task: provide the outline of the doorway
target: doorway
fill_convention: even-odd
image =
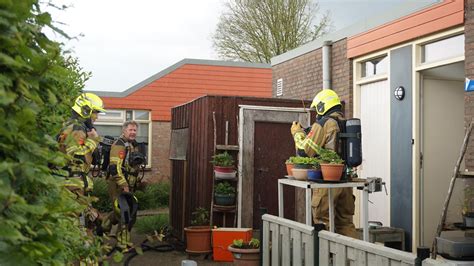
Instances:
[[[426,70],[420,72],[421,112],[421,153],[422,159],[421,163],[420,198],[420,244],[426,246],[430,246],[434,238],[442,207],[447,195],[449,185],[464,137],[464,61]]]

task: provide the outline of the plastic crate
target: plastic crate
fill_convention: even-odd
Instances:
[[[233,258],[232,253],[228,250],[228,246],[231,245],[234,239],[242,239],[249,242],[252,237],[252,228],[218,228],[212,230],[213,248],[213,255],[214,261],[232,262]]]

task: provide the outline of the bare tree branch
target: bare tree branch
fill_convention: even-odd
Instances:
[[[319,37],[327,33],[330,28],[330,18],[328,13],[322,15],[317,23],[314,22],[315,18],[319,11],[319,5],[311,0],[230,0],[226,5],[226,10],[221,16],[218,23],[217,28],[213,36],[213,45],[219,56],[223,59],[254,62],[264,62],[269,63],[271,58],[302,45]]]

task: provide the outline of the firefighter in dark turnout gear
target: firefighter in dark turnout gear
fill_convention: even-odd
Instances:
[[[146,163],[143,155],[139,153],[136,140],[138,127],[138,123],[134,121],[128,121],[123,124],[122,130],[122,134],[114,143],[111,147],[109,169],[107,177],[109,195],[114,205],[113,211],[109,214],[109,218],[104,226],[110,230],[112,225],[118,225],[116,236],[119,244],[124,247],[130,244],[130,231],[136,219],[131,219],[128,221],[123,221],[118,199],[121,194],[129,194],[129,192],[133,192],[138,182],[138,176],[140,172],[140,167]],[[132,195],[132,205],[137,204],[136,199]]]
[[[105,112],[102,99],[93,93],[83,93],[77,97],[73,106],[71,117],[65,124],[58,136],[59,147],[61,151],[68,155],[69,161],[67,167],[68,175],[64,182],[65,187],[77,195],[78,201],[86,202],[83,196],[92,191],[93,183],[88,175],[91,165],[93,152],[96,148],[99,141],[99,136],[93,127],[93,123],[97,118],[98,112]],[[94,221],[98,218],[98,212],[90,206],[84,212],[81,221],[82,225],[87,225],[90,229],[90,223]]]
[[[341,131],[339,127],[338,121],[344,118],[342,112],[342,106],[338,96],[333,90],[325,89],[316,95],[311,105],[311,108],[315,107],[318,115],[317,122],[312,125],[310,132],[307,135],[299,123],[294,122],[291,128],[291,133],[293,136],[298,153],[307,155],[309,157],[316,157],[318,147],[334,150],[340,154],[337,138],[337,133]],[[355,227],[353,223],[353,217],[355,208],[353,192],[353,188],[334,188],[332,191],[335,209],[335,232],[344,235],[356,238]],[[324,223],[328,228],[329,222],[329,210],[328,193],[327,189],[314,189],[312,200],[312,214],[314,223]]]

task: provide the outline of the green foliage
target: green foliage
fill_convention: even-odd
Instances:
[[[234,239],[232,245],[232,247],[236,248],[247,249],[256,249],[260,247],[260,242],[258,239],[254,238],[253,238],[248,242],[244,242],[243,239]]]
[[[134,227],[138,233],[143,234],[153,234],[156,230],[156,232],[160,232],[164,230],[165,228],[169,226],[169,215],[167,214],[157,214],[159,215],[151,216],[139,217]]]
[[[322,14],[318,15],[319,7],[316,1],[308,0],[294,0],[290,1],[276,0],[262,0],[258,1],[238,0],[230,0],[225,4],[225,9],[219,19],[216,30],[213,36],[213,44],[218,54],[222,59],[226,59],[250,62],[257,62],[270,63],[271,58],[300,46],[323,35],[329,30],[330,24],[329,14]],[[315,17],[321,18],[315,23]]]
[[[200,226],[209,225],[209,212],[206,208],[200,207],[198,207],[192,214],[193,220],[192,218],[191,225],[197,226]]]
[[[0,265],[64,265],[85,258],[95,258],[100,256],[98,241],[87,236],[79,226],[78,215],[86,207],[77,202],[73,194],[60,185],[65,171],[51,170],[50,165],[60,169],[66,164],[66,157],[59,152],[55,137],[70,113],[70,106],[73,100],[80,92],[89,74],[82,71],[76,60],[65,53],[59,43],[50,40],[42,31],[47,27],[55,29],[50,15],[41,11],[37,0],[1,1],[0,24],[0,124],[0,233]]]
[[[139,210],[155,209],[161,207],[165,207],[169,206],[170,183],[166,181],[161,182],[157,183],[146,184],[143,190],[138,190],[134,193],[138,200],[139,206]]]
[[[233,166],[234,162],[233,158],[226,150],[226,152],[214,155],[212,158],[213,160],[210,162],[215,166],[220,166],[224,167]]]
[[[225,181],[217,184],[215,188],[215,194],[224,195],[235,195],[235,189],[229,182],[225,182]]]
[[[97,201],[93,202],[92,206],[101,212],[111,212],[112,210],[112,202],[108,193],[108,186],[107,181],[103,178],[95,178],[94,181],[94,187],[91,196],[97,197]]]
[[[332,150],[319,147],[317,151],[319,158],[322,163],[337,164],[343,164],[344,162],[341,158],[336,152]]]
[[[294,157],[290,157],[286,162],[286,163],[297,164],[310,165],[314,168],[319,168],[320,161],[318,158],[314,157],[306,157],[292,156]]]

